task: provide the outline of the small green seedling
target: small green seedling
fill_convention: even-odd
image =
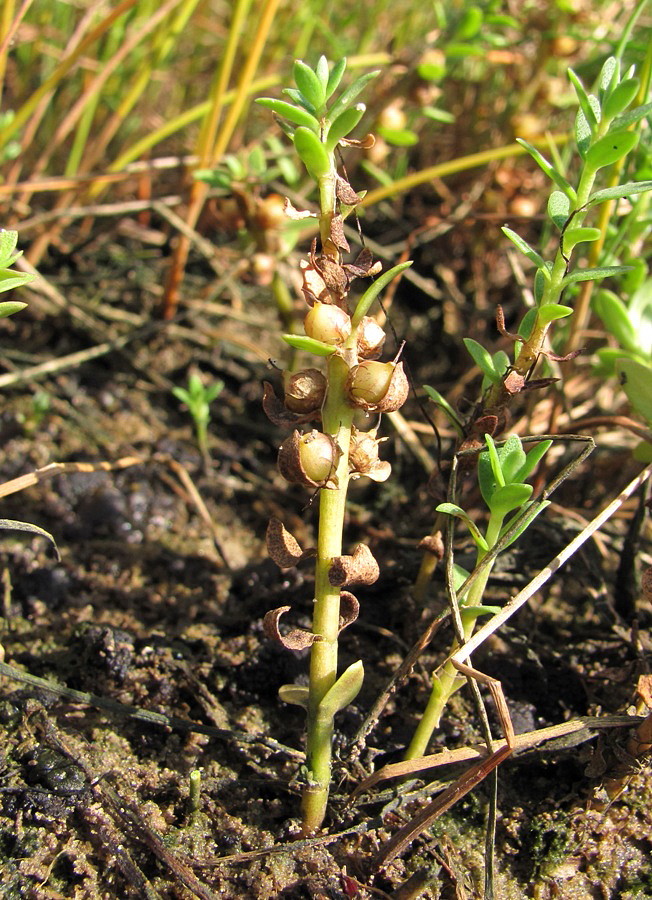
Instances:
[[[360,659],[338,673],[338,642],[340,632],[357,619],[359,603],[348,587],[374,583],[380,570],[369,548],[360,543],[349,556],[342,553],[348,481],[364,476],[379,482],[388,479],[392,467],[380,458],[376,428],[361,432],[353,425],[356,412],[389,412],[399,409],[408,394],[408,382],[401,361],[379,362],[385,338],[383,330],[367,313],[378,294],[409,262],[384,272],[354,304],[348,297],[353,279],[378,275],[381,267],[364,248],[353,262],[345,263],[342,255],[350,251],[342,221],[362,199],[337,171],[337,146],[356,143],[348,137],[366,112],[356,98],[376,73],[364,74],[333,100],[347,65],[343,59],[331,68],[323,56],[314,69],[296,60],[293,71],[296,87],[283,91],[288,100],[265,98],[257,102],[274,112],[319,191],[319,214],[288,209],[291,219],[316,219],[320,240],[300,264],[303,277],[302,292],[309,308],[304,321],[304,335],[288,334],[282,337],[293,349],[316,356],[316,366],[285,376],[283,403],[277,398],[271,385],[265,385],[264,409],[275,424],[296,428],[280,448],[278,466],[285,479],[319,491],[319,522],[317,547],[303,551],[279,520],[271,520],[266,538],[270,556],[285,569],[307,558],[316,558],[312,631],[280,632],[279,621],[290,607],[271,610],[265,617],[265,632],[288,649],[311,651],[309,685],[284,685],[279,692],[283,701],[303,706],[307,712],[307,754],[302,809],[302,834],[313,834],[320,829],[325,816],[330,787],[335,716],[356,698],[365,676]]]
[[[490,436],[485,435],[487,450],[480,454],[478,462],[478,480],[483,499],[489,511],[488,524],[483,534],[470,516],[457,504],[450,502],[440,504],[437,508],[438,512],[461,519],[467,527],[477,548],[476,566],[480,564],[519,520],[503,549],[511,545],[550,502],[533,503],[532,498],[533,487],[526,482],[553,442],[545,439],[526,454],[518,436],[512,435],[498,447]],[[452,663],[448,663],[434,678],[431,697],[406,754],[406,758],[416,758],[424,755],[431,737],[451,696],[464,682]],[[477,617],[498,612],[497,608],[483,605],[483,596],[495,559],[466,588],[465,583],[471,574],[459,566],[454,566],[456,598],[460,611],[465,641],[473,634]],[[458,648],[456,643],[451,649],[451,654]]]
[[[217,380],[205,386],[199,374],[193,373],[189,376],[187,389],[180,387],[174,387],[172,391],[175,397],[186,406],[194,422],[198,447],[206,463],[211,459],[208,450],[208,426],[210,422],[210,405],[219,395],[225,386],[223,381]]]
[[[17,231],[10,231],[0,230],[0,292],[4,292],[27,284],[33,281],[35,276],[15,271],[11,267],[22,255],[22,251],[16,251],[18,236]],[[25,308],[27,304],[20,301],[5,301],[0,303],[0,318],[7,317]]]

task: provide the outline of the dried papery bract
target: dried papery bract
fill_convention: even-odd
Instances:
[[[299,61],[293,67],[298,90],[289,92],[295,105],[266,98],[263,104],[290,123],[285,128],[309,174],[315,179],[319,190],[319,242],[314,242],[308,257],[300,263],[302,278],[301,292],[308,306],[304,321],[305,336],[287,335],[283,338],[296,350],[311,353],[325,361],[325,374],[311,368],[286,378],[284,405],[266,388],[263,408],[274,422],[300,425],[299,416],[321,421],[318,428],[301,432],[297,427],[283,443],[278,456],[279,471],[288,481],[319,490],[319,526],[316,555],[312,632],[280,632],[279,621],[287,606],[271,612],[265,618],[266,633],[289,649],[302,649],[310,644],[310,686],[284,685],[279,692],[283,700],[307,708],[307,775],[302,804],[302,834],[318,832],[325,817],[331,776],[331,762],[335,715],[353,701],[361,686],[364,673],[361,660],[338,673],[338,635],[358,617],[359,603],[343,586],[372,584],[379,576],[379,567],[368,547],[359,544],[350,556],[342,553],[342,537],[349,479],[364,476],[380,482],[389,476],[391,465],[379,459],[376,431],[358,432],[352,424],[357,409],[380,411],[397,410],[407,397],[407,383],[402,364],[376,362],[386,338],[382,329],[366,312],[385,285],[409,263],[379,275],[381,267],[365,247],[352,262],[345,262],[341,254],[350,252],[343,225],[345,217],[361,199],[337,170],[335,152],[363,115],[365,106],[354,102],[371,75],[363,75],[336,101],[330,99],[345,69],[343,60],[331,70],[323,57],[314,71]],[[267,535],[270,554],[281,568],[302,562],[312,551],[304,551],[278,520],[271,520]],[[352,280],[380,275],[351,309],[349,293]],[[286,205],[293,219],[304,215]]]

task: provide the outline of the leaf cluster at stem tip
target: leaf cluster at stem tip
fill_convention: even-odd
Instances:
[[[376,70],[360,76],[331,103],[332,98],[340,83],[346,68],[346,59],[342,59],[331,68],[323,55],[314,69],[301,60],[294,61],[293,73],[296,88],[287,88],[282,91],[290,99],[259,98],[256,102],[275,113],[279,118],[282,127],[293,141],[298,154],[311,176],[318,180],[332,171],[332,155],[336,146],[348,136],[359,123],[366,110],[365,104],[354,102],[368,83],[380,73]]]

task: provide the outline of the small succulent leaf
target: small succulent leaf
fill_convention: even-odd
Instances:
[[[603,112],[604,118],[608,121],[613,119],[624,112],[629,107],[636,97],[640,83],[638,78],[629,78],[621,82],[613,91],[603,104]]]
[[[38,526],[21,521],[6,519],[0,519],[0,530],[18,531],[30,533],[44,538],[52,544],[57,560],[60,560],[60,555],[58,547],[54,538],[48,531]]]
[[[30,274],[19,273],[11,269],[0,269],[0,292],[5,292],[25,285],[33,281],[37,277]]]
[[[554,167],[540,152],[537,148],[523,139],[517,137],[516,142],[523,146],[542,170],[560,189],[567,196],[571,202],[575,202],[577,198],[576,191],[559,170]]]
[[[532,473],[552,444],[552,440],[546,440],[539,443],[526,454],[524,463],[518,471],[514,473],[514,481],[523,483]]]
[[[647,181],[633,182],[602,189],[592,194],[587,203],[585,208],[589,209],[594,206],[607,200],[618,199],[628,197],[635,194],[646,192],[652,190],[652,181],[648,180]]]
[[[329,76],[329,64],[327,58],[323,55],[321,55],[315,68],[315,73],[322,87],[325,96],[325,94],[327,89]]]
[[[652,424],[652,366],[628,359],[619,359],[616,364],[616,373],[632,407],[647,423]]]
[[[639,348],[639,342],[636,328],[631,320],[628,308],[616,294],[605,289],[600,289],[594,296],[592,300],[593,308],[602,321],[609,334],[613,336],[623,348],[631,352],[637,352]]]
[[[493,494],[489,505],[492,515],[503,517],[507,515],[514,510],[520,509],[531,497],[534,488],[528,484],[511,483],[497,488]]]
[[[345,138],[352,131],[356,128],[365,112],[366,108],[364,104],[360,103],[350,107],[339,115],[337,119],[333,121],[329,129],[325,145],[328,152],[332,152],[341,139]]]
[[[538,267],[544,266],[544,259],[519,235],[506,225],[500,228],[505,235],[517,248],[521,253]]]
[[[408,147],[415,146],[419,141],[419,136],[409,128],[395,129],[378,126],[377,131],[380,136],[389,144],[396,147]]]
[[[475,5],[467,5],[464,11],[455,31],[455,40],[464,41],[471,40],[477,36],[481,29],[484,21],[484,14],[481,8]]]
[[[266,98],[260,98],[255,101],[260,105],[285,118],[289,121],[296,125],[308,127],[318,135],[320,126],[319,122],[313,115],[303,108],[294,105],[280,99]]]
[[[527,340],[529,337],[537,321],[539,309],[535,307],[528,309],[521,322],[519,328],[519,332],[520,336]],[[537,284],[537,280],[535,276],[535,288]],[[540,274],[537,271],[537,276]],[[534,297],[537,297],[536,292]]]
[[[591,128],[582,109],[579,109],[576,115],[575,122],[575,140],[580,155],[584,160],[592,139],[592,133]]]
[[[291,88],[285,88],[281,91],[292,100],[294,104],[303,108],[313,115],[316,115],[317,110],[303,95],[299,90]]]
[[[637,145],[640,135],[634,131],[620,130],[618,131],[611,131],[595,142],[588,150],[585,157],[585,164],[591,169],[596,170],[614,164],[633,150]]]
[[[640,121],[648,116],[652,113],[652,102],[649,102],[626,112],[615,119],[612,123],[611,127],[615,129],[620,129],[628,127]]]
[[[516,476],[519,471],[526,462],[526,455],[521,442],[517,435],[512,435],[498,452],[500,455],[500,465],[505,484],[509,484],[515,481],[521,481]]]
[[[637,359],[641,362],[645,361],[639,357],[621,348],[611,347],[602,347],[597,350],[595,355],[599,361],[594,366],[594,371],[596,375],[607,377],[615,376],[615,366],[620,358]]]
[[[587,93],[581,81],[574,71],[570,68],[566,71],[576,93],[580,108],[592,133],[597,126],[599,121],[600,109],[598,99]]]
[[[362,686],[364,678],[364,670],[362,661],[358,660],[347,668],[327,692],[318,705],[317,716],[320,721],[332,721],[335,715],[352,703],[358,694]]]
[[[283,702],[294,705],[297,705],[307,710],[309,698],[309,690],[307,686],[294,684],[280,686],[278,693],[279,699]]]
[[[507,353],[502,350],[498,350],[492,355],[492,359],[495,372],[498,374],[500,378],[504,377],[511,363],[510,359]]]
[[[630,320],[634,325],[638,336],[638,347],[648,356],[652,359],[652,279],[647,278],[636,289],[628,304],[628,312]]]
[[[192,399],[190,393],[185,389],[179,386],[172,387],[172,394],[179,400],[189,406]]]
[[[563,252],[568,256],[577,244],[584,242],[591,242],[599,239],[602,233],[600,229],[593,227],[588,227],[567,228],[564,232],[562,237],[563,247]]]
[[[472,338],[464,338],[463,341],[467,350],[484,375],[493,383],[497,383],[500,379],[500,375],[496,372],[491,354],[480,344]]]
[[[424,390],[432,401],[441,408],[451,423],[456,428],[461,437],[462,429],[462,423],[452,407],[439,391],[429,386],[424,385]]]
[[[569,218],[571,206],[569,198],[562,191],[553,191],[550,195],[547,206],[547,211],[550,219],[561,231]]]
[[[27,305],[26,303],[19,301],[5,301],[0,303],[0,318],[8,317],[24,309]],[[2,291],[2,286],[0,283],[0,291]],[[32,276],[28,276],[31,280]]]
[[[484,606],[470,607],[462,605],[459,610],[463,625],[465,626],[473,622],[478,618],[485,615],[496,615],[501,611],[501,607],[495,606]]]
[[[317,180],[331,172],[331,157],[315,132],[303,126],[299,126],[294,133],[293,140],[298,154],[311,176]]]
[[[470,574],[468,570],[456,563],[453,563],[453,588],[457,593],[468,578]]]
[[[598,95],[601,101],[605,99],[619,83],[620,75],[620,61],[615,57],[611,56],[606,59],[601,70],[598,82],[599,84]]]
[[[544,296],[546,287],[550,282],[549,272],[545,267],[537,270],[534,279],[534,295],[537,306],[541,304]],[[534,318],[530,326],[530,331],[525,331],[521,324],[520,335],[527,339],[534,323]],[[529,312],[536,312],[536,308],[532,308]]]
[[[345,109],[349,107],[370,81],[377,77],[381,70],[375,70],[359,77],[344,91],[333,105],[329,111],[329,115],[333,120],[339,116]]]
[[[412,265],[412,261],[407,261],[393,267],[380,275],[364,293],[358,301],[356,307],[352,320],[352,328],[355,329],[367,314],[373,302],[383,289],[397,276]]]
[[[562,281],[562,289],[571,284],[587,281],[598,280],[623,274],[631,270],[632,266],[606,266],[583,269],[578,269],[566,275]]]
[[[501,530],[500,537],[509,531],[514,521],[522,515],[527,510],[528,514],[525,515],[522,522],[503,549],[505,549],[513,544],[523,533],[541,512],[550,505],[551,501],[547,500],[539,502],[532,501],[519,511],[507,521]]]
[[[298,88],[305,99],[319,112],[325,101],[325,87],[321,82],[317,75],[307,64],[300,60],[296,60],[293,67],[293,77]]]
[[[334,66],[329,75],[325,93],[325,99],[328,100],[340,84],[342,77],[346,68],[347,62],[346,58],[341,58]]]
[[[286,334],[281,337],[286,343],[295,349],[302,350],[318,356],[322,356],[326,357],[331,355],[336,351],[336,347],[306,336]]]
[[[486,552],[489,548],[487,542],[473,521],[463,509],[455,504],[446,502],[440,504],[436,507],[436,511],[459,518],[465,523],[469,530],[476,545]]]
[[[569,316],[574,312],[573,308],[559,304],[547,304],[539,308],[539,314],[538,318],[541,325],[546,325],[553,321],[561,319]]]
[[[16,249],[18,238],[18,232],[14,230],[10,230],[0,229],[0,268],[6,267],[12,264],[17,257]]]

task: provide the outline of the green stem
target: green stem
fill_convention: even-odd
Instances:
[[[442,714],[452,695],[463,684],[465,679],[461,677],[451,662],[447,662],[439,674],[434,676],[430,698],[405,755],[405,759],[414,759],[424,756],[434,731],[439,725]],[[471,587],[464,603],[465,608],[480,606],[493,564],[488,566]],[[489,521],[485,537],[490,549],[498,539],[504,518],[491,516]],[[465,642],[472,636],[476,619],[469,617],[463,628]],[[481,562],[488,551],[478,551],[477,564]],[[458,642],[454,641],[450,649],[450,656],[459,648]]]

